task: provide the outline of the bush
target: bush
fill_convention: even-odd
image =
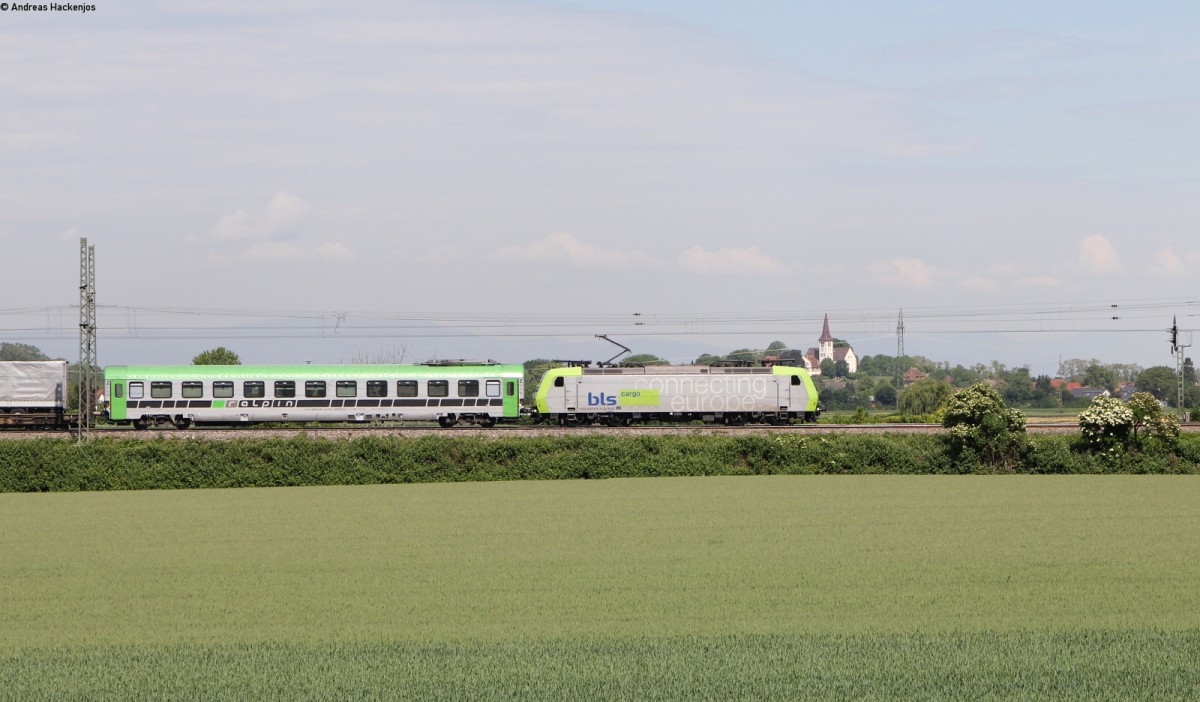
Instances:
[[[995,389],[984,383],[976,383],[968,388],[954,393],[945,405],[942,425],[948,429],[948,440],[951,452],[956,460],[968,463],[979,462],[994,469],[1013,470],[1023,461],[1027,446],[1025,417],[1021,412],[1007,407]]]
[[[1126,450],[1095,452],[1079,438],[1041,435],[1023,446],[1019,460],[996,464],[983,461],[984,452],[954,447],[953,438],[934,434],[816,434],[787,432],[774,434],[622,436],[565,434],[556,436],[488,438],[438,435],[413,439],[388,436],[333,440],[319,438],[210,440],[200,439],[132,439],[100,438],[82,444],[60,439],[0,440],[0,492],[215,488],[471,481],[584,479],[671,476],[800,474],[923,474],[990,473],[1000,470],[1031,473],[1200,472],[1200,435],[1184,434],[1173,453]]]

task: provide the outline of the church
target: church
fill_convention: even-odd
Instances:
[[[849,343],[839,342],[831,335],[828,314],[825,314],[824,319],[822,333],[818,340],[819,346],[808,349],[804,357],[805,366],[812,374],[820,374],[822,361],[829,359],[834,362],[845,361],[848,369],[848,373],[856,373],[858,366],[858,358]]]

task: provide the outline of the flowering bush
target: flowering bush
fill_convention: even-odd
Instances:
[[[1125,444],[1131,436],[1134,424],[1134,412],[1119,399],[1111,397],[1096,397],[1090,405],[1079,414],[1079,423],[1084,440],[1091,448],[1098,449],[1111,448],[1113,444]]]
[[[1132,395],[1127,404],[1133,414],[1133,431],[1134,439],[1140,442],[1139,430],[1143,430],[1143,436],[1152,440],[1173,446],[1178,440],[1180,431],[1178,420],[1175,416],[1164,414],[1162,403],[1149,392],[1139,392]]]
[[[995,389],[984,383],[976,383],[968,388],[954,393],[944,406],[942,425],[949,430],[948,435],[953,455],[959,460],[972,456],[994,467],[1012,468],[1015,462],[1019,461],[1028,445],[1025,435],[1026,419],[1020,411],[1007,407]]]
[[[1089,407],[1079,414],[1079,421],[1085,443],[1092,449],[1113,450],[1118,445],[1127,447],[1132,443],[1144,448],[1148,446],[1158,448],[1173,448],[1177,445],[1180,433],[1179,421],[1173,416],[1164,414],[1162,405],[1151,393],[1139,392],[1133,395],[1127,403],[1115,398],[1096,398]]]

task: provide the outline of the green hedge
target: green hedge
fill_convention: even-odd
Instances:
[[[924,434],[785,434],[625,436],[558,436],[486,438],[433,435],[415,439],[379,437],[333,440],[303,436],[288,439],[234,440],[158,439],[144,440],[102,438],[81,444],[59,439],[0,441],[0,492],[205,488],[510,480],[573,479],[663,476],[794,474],[946,474],[994,472],[993,467],[952,461],[944,435]],[[1032,436],[1033,449],[1017,473],[1200,473],[1200,436],[1188,435],[1171,451],[1095,454],[1082,449],[1076,436]]]

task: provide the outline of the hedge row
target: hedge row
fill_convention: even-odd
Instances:
[[[433,436],[412,439],[379,437],[333,440],[306,437],[220,441],[185,439],[132,440],[103,438],[81,444],[55,439],[0,441],[0,492],[207,488],[510,480],[581,479],[663,476],[798,474],[950,474],[995,472],[985,464],[954,463],[943,435],[755,435],[580,436],[574,435],[488,439],[473,437]],[[1200,436],[1185,435],[1175,451],[1096,454],[1082,449],[1076,436],[1032,436],[1033,450],[1017,473],[1200,473]]]

